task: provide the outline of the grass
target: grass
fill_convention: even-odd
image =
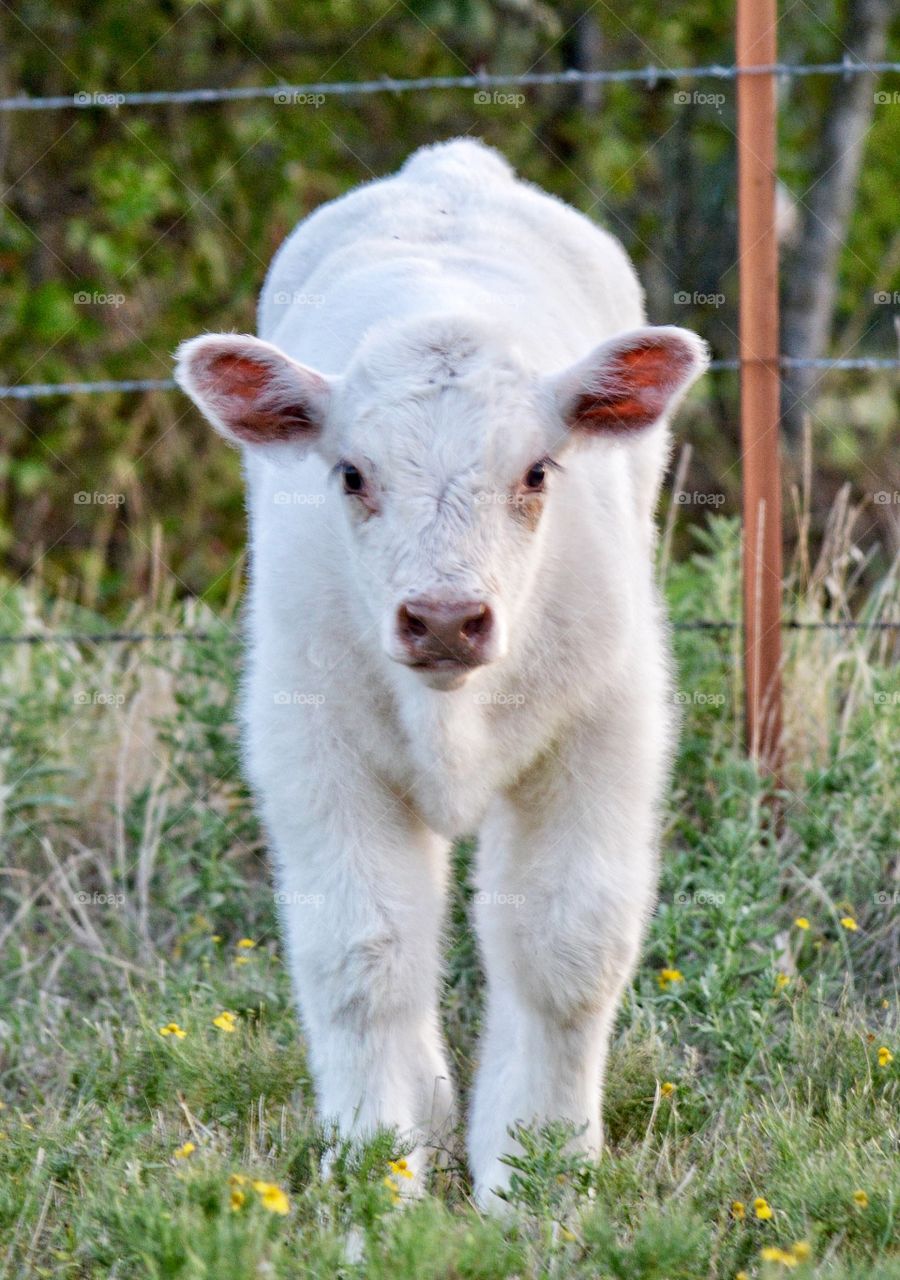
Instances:
[[[686,719],[667,820],[660,901],[640,968],[620,1015],[609,1071],[606,1156],[597,1167],[568,1155],[558,1129],[525,1134],[514,1182],[515,1220],[502,1226],[477,1214],[463,1165],[450,1163],[419,1202],[399,1209],[385,1179],[400,1151],[390,1133],[355,1151],[318,1124],[279,945],[262,841],[240,774],[232,712],[239,662],[233,610],[214,616],[159,595],[130,621],[148,630],[210,627],[211,640],[131,647],[62,644],[8,647],[0,664],[0,1275],[244,1280],[248,1277],[595,1277],[646,1280],[784,1276],[900,1280],[898,1138],[897,879],[900,683],[889,633],[790,633],[785,665],[790,756],[781,824],[771,824],[762,786],[737,744],[740,688],[733,638],[678,633],[678,688]],[[792,612],[810,619],[844,618],[852,594],[860,618],[900,618],[900,594],[890,573],[865,594],[854,581],[853,514],[844,508],[818,565],[799,560],[789,581]],[[459,1080],[471,1078],[479,1016],[478,957],[469,928],[468,846],[461,844],[448,936],[444,1017]],[[675,616],[736,616],[737,540],[733,522],[713,520],[693,560],[668,569],[667,589]],[[3,631],[102,627],[102,621],[60,601],[49,603],[36,584],[7,591]],[[233,1031],[215,1023],[224,1010],[234,1014]],[[323,1153],[334,1161],[327,1181],[319,1173]],[[160,1035],[173,1022],[186,1034]]]

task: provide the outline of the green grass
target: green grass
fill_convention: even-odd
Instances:
[[[898,1138],[897,879],[900,683],[886,636],[792,636],[786,666],[790,766],[779,825],[772,825],[762,786],[737,743],[740,690],[731,640],[679,633],[677,648],[685,721],[670,803],[659,908],[617,1027],[606,1098],[607,1152],[597,1167],[569,1156],[562,1132],[525,1133],[513,1185],[514,1219],[499,1225],[474,1210],[464,1164],[454,1157],[419,1202],[398,1209],[384,1180],[399,1150],[391,1134],[352,1150],[319,1125],[278,941],[262,842],[239,771],[232,709],[240,659],[232,619],[169,604],[146,608],[141,627],[214,626],[216,639],[137,649],[67,645],[9,648],[0,655],[0,942],[0,1276],[205,1278],[290,1277],[595,1277],[646,1280],[782,1276],[900,1279]],[[471,1077],[480,1011],[478,957],[469,928],[468,845],[458,846],[443,1009],[455,1068],[464,1087]],[[696,559],[669,571],[667,589],[676,616],[735,612],[736,530],[715,520]],[[7,592],[3,631],[102,624],[58,602],[51,608],[35,586]],[[795,607],[815,617],[834,616],[834,573],[826,596],[815,573],[795,585]],[[857,605],[861,616],[899,616],[893,582]],[[282,1188],[290,1206],[286,1215],[268,1209],[253,1180]],[[803,1240],[809,1259],[762,1260],[763,1248],[787,1250]],[[214,1025],[223,1009],[236,1014],[233,1033]],[[662,968],[678,969],[683,980],[660,986]],[[773,1210],[767,1221],[754,1215],[758,1196]],[[158,1034],[173,1021],[185,1037]]]

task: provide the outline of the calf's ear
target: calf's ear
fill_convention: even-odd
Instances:
[[[691,383],[702,373],[708,363],[707,345],[694,334],[677,326],[643,327],[621,334],[604,343],[575,365],[549,379],[557,410],[568,427],[578,432],[615,437],[624,437],[653,425],[670,413]]]
[[[321,435],[333,391],[332,380],[289,358],[274,345],[248,335],[207,335],[182,343],[176,355],[175,379],[210,422],[230,443],[273,452],[285,449],[296,455],[307,451]]]

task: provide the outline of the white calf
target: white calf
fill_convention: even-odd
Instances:
[[[619,243],[574,210],[517,179],[500,155],[472,141],[454,141],[415,153],[399,172],[321,208],[298,227],[275,258],[259,306],[262,338],[218,334],[188,341],[179,352],[178,380],[218,430],[243,449],[249,492],[252,559],[244,720],[248,766],[272,845],[287,948],[322,1112],[350,1135],[392,1125],[413,1145],[416,1173],[452,1123],[455,1105],[439,1017],[440,945],[450,839],[478,830],[476,922],[488,983],[486,1022],[469,1122],[470,1166],[483,1204],[508,1182],[509,1126],[557,1118],[584,1129],[578,1143],[592,1155],[601,1149],[600,1097],[605,1054],[619,997],[633,969],[654,896],[658,813],[674,737],[664,626],[652,576],[653,511],[667,455],[667,416],[706,361],[703,343],[682,329],[645,327],[640,286]]]

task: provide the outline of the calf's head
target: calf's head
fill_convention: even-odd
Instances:
[[[211,334],[185,343],[178,352],[177,380],[222,435],[287,472],[312,449],[328,462],[340,492],[346,561],[390,658],[415,670],[432,688],[455,689],[472,669],[503,657],[516,627],[522,625],[540,568],[545,506],[563,498],[563,467],[578,464],[573,445],[605,437],[628,443],[663,419],[706,363],[705,346],[695,335],[675,327],[646,327],[614,337],[570,368],[551,376],[535,374],[502,340],[476,323],[440,318],[377,330],[363,342],[344,373],[327,376],[295,361],[271,344],[249,336]]]

